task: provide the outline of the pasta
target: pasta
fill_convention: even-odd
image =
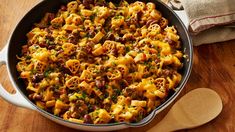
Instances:
[[[180,38],[175,27],[168,25],[168,20],[156,9],[155,4],[150,2],[146,3],[138,1],[132,3],[128,3],[123,0],[118,5],[111,2],[86,0],[82,2],[78,0],[67,3],[67,6],[62,6],[56,14],[51,13],[47,13],[43,19],[27,34],[28,39],[27,43],[22,48],[22,54],[17,56],[19,60],[16,66],[19,73],[20,77],[25,83],[29,98],[39,107],[66,120],[78,123],[84,123],[99,124],[119,122],[138,122],[148,115],[152,111],[166,100],[170,91],[174,91],[181,80],[181,75],[179,71],[183,67],[182,60],[183,54],[181,50]]]

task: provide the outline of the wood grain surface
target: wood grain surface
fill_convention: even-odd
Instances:
[[[188,130],[184,130],[182,131],[196,132],[201,131],[205,132],[216,131],[222,132],[227,131],[235,131],[235,85],[235,40],[225,42],[213,44],[194,47],[194,56],[193,69],[189,80],[186,86],[178,98],[179,98],[186,93],[191,90],[200,87],[207,87],[212,89],[216,91],[221,97],[223,101],[223,111],[217,118],[210,122],[200,127]],[[0,98],[0,132],[43,132],[47,131],[54,132],[77,131],[57,124],[40,115],[38,112],[22,108],[17,107],[7,102]],[[0,0],[0,50],[5,46],[8,39],[15,26],[25,13],[41,0]],[[159,114],[151,123],[146,126],[138,128],[129,128],[121,131],[126,132],[142,132],[148,129],[153,126],[162,119],[170,107]],[[7,90],[11,92],[13,91],[13,89],[6,71],[6,66],[2,66],[0,69],[0,81]]]

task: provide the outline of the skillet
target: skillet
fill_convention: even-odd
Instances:
[[[192,67],[193,52],[191,40],[189,36],[186,28],[178,16],[168,7],[163,3],[159,1],[153,0],[139,0],[145,2],[151,2],[155,3],[156,7],[162,14],[165,18],[169,20],[169,25],[174,25],[176,28],[181,39],[182,47],[183,52],[186,56],[183,61],[184,67],[181,69],[182,79],[175,92],[170,95],[167,100],[154,110],[146,117],[141,121],[137,123],[123,123],[97,124],[80,124],[64,120],[61,118],[47,112],[41,109],[28,99],[26,90],[24,82],[22,80],[18,79],[19,75],[16,68],[17,61],[16,55],[19,55],[21,52],[21,48],[23,44],[27,43],[27,39],[26,35],[31,29],[35,23],[40,21],[47,12],[51,12],[56,13],[61,5],[66,5],[71,0],[44,0],[39,3],[28,12],[21,20],[17,25],[9,39],[8,43],[5,47],[0,53],[0,65],[6,64],[9,76],[12,83],[16,91],[15,95],[9,94],[0,84],[0,96],[9,102],[14,104],[18,106],[28,108],[37,111],[46,117],[60,124],[77,129],[83,130],[96,131],[106,131],[122,129],[129,127],[139,127],[143,126],[147,124],[162,110],[172,103],[176,97],[177,97],[184,87],[190,75]],[[135,0],[127,0],[127,2],[131,3]],[[114,0],[112,2],[116,3]]]

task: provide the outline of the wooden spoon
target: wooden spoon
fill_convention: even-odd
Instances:
[[[206,88],[198,88],[196,89],[191,91],[184,96],[178,101],[176,102],[167,114],[162,120],[161,122],[160,122],[149,130],[146,132],[166,132],[178,130],[183,129],[193,128],[204,124],[210,121],[220,114],[219,113],[222,111],[222,101],[219,95],[214,91],[210,89]]]

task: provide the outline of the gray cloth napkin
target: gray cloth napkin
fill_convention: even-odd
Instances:
[[[203,44],[205,44],[219,42],[235,39],[235,23],[234,25],[235,19],[235,0],[170,0],[170,5],[177,9],[177,8],[181,8],[183,7],[179,5],[182,3],[184,9],[187,15],[188,21],[188,28],[193,40],[193,44],[196,46]]]

